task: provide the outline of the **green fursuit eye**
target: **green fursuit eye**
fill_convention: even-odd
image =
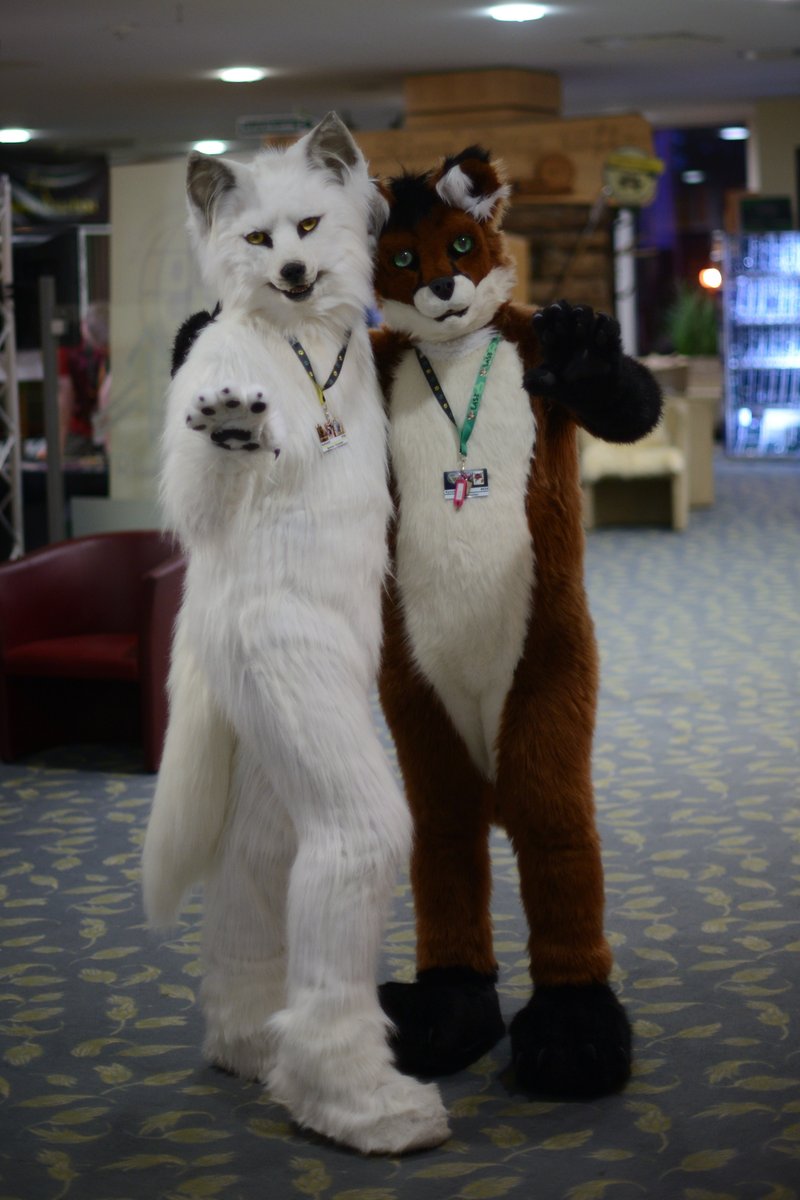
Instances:
[[[393,262],[395,266],[402,269],[411,266],[414,260],[414,256],[412,252],[408,250],[404,250],[394,255]]]
[[[452,244],[452,247],[455,252],[459,254],[464,254],[470,251],[474,245],[474,240],[468,235],[464,234],[457,237]]]

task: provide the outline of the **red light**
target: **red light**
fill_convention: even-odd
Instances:
[[[706,267],[699,271],[699,282],[704,288],[714,290],[719,288],[722,283],[722,276],[720,270],[715,267]]]

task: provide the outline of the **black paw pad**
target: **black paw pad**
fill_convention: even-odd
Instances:
[[[608,985],[593,984],[585,986],[537,987],[530,1002],[514,1018],[510,1028],[513,1064],[517,1085],[526,1092],[565,1099],[589,1099],[619,1090],[631,1076],[632,1036],[629,1022],[624,1009]]]
[[[395,1025],[396,1031],[391,1043],[398,1069],[407,1074],[424,1077],[452,1074],[467,1067],[488,1052],[505,1033],[495,986],[495,976],[482,975],[467,968],[435,968],[420,973],[416,983],[387,982],[379,987],[379,997],[383,1009]]]
[[[248,443],[251,438],[251,433],[247,430],[232,428],[220,428],[214,430],[210,436],[212,441],[216,444],[222,446],[226,446],[230,443],[239,442]]]

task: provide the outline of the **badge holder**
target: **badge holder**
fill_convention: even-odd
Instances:
[[[489,493],[489,476],[487,468],[467,468],[463,466],[458,469],[444,472],[443,481],[443,496],[445,500],[451,501],[456,509],[460,509],[467,499],[486,497]]]

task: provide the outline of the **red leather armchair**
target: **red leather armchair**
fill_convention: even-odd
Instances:
[[[0,566],[0,758],[11,762],[35,750],[60,744],[134,741],[143,745],[146,770],[158,770],[169,711],[166,689],[173,629],[182,594],[184,561],[170,536],[154,531],[126,531],[87,536],[52,545]]]

